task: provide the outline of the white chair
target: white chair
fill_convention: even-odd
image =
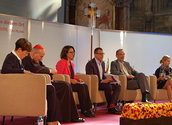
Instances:
[[[0,74],[0,116],[4,116],[2,124],[4,124],[5,116],[37,116],[35,117],[42,116],[46,116],[47,110],[46,93],[46,89],[47,79],[48,77],[42,74]]]

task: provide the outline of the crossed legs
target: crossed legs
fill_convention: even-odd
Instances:
[[[168,79],[170,80],[167,80],[165,85],[164,85],[163,89],[167,89],[167,94],[171,104],[172,102],[172,79]]]

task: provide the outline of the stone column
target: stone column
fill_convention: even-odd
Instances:
[[[69,14],[69,24],[75,24],[75,16],[76,4],[77,0],[69,0],[69,9],[68,14],[69,12],[68,16]]]
[[[130,3],[133,1],[131,0],[114,0],[114,1],[116,5],[115,7],[116,11],[115,10],[116,14],[114,15],[116,15],[115,20],[116,18],[115,29],[118,30],[130,30],[130,9],[129,11]]]
[[[152,32],[153,30],[153,17],[152,8],[153,4],[152,6],[152,0],[145,0],[145,30],[143,31],[148,32]]]

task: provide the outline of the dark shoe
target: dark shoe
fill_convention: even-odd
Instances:
[[[142,102],[146,102],[148,103],[150,102],[146,99],[148,98],[142,98]]]
[[[93,118],[94,117],[95,117],[94,113],[90,110],[89,111]]]
[[[121,114],[122,112],[123,111],[116,109],[115,107],[113,108],[108,108],[108,113],[111,114]]]
[[[125,103],[133,103],[135,101],[125,101]]]
[[[149,91],[147,90],[143,93],[149,94]]]
[[[85,122],[85,119],[81,118],[74,118],[76,119],[71,119],[71,122]]]
[[[95,117],[94,113],[90,110],[86,110],[81,114],[83,114],[87,117]]]
[[[151,103],[151,100],[148,100],[149,91],[146,90],[143,94],[142,92],[142,102]]]

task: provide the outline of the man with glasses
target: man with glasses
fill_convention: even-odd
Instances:
[[[126,75],[127,79],[127,89],[133,90],[138,89],[140,89],[142,94],[142,102],[149,102],[147,98],[148,93],[149,95],[149,90],[148,81],[146,77],[143,73],[139,73],[130,66],[129,62],[124,61],[125,55],[124,51],[122,50],[124,49],[120,49],[116,51],[116,54],[117,60],[112,61],[111,64],[111,68],[110,70],[111,74],[118,75]]]
[[[86,64],[86,74],[93,74],[98,76],[99,80],[99,90],[103,90],[105,94],[105,95],[108,105],[107,104],[108,109],[108,113],[113,114],[119,114],[122,112],[117,109],[116,110],[116,106],[121,89],[121,87],[119,83],[117,84],[112,84],[109,82],[113,82],[111,80],[106,78],[104,74],[105,72],[105,64],[103,60],[104,54],[103,49],[99,47],[94,50],[94,58],[91,60]],[[93,82],[92,84],[94,84]]]

